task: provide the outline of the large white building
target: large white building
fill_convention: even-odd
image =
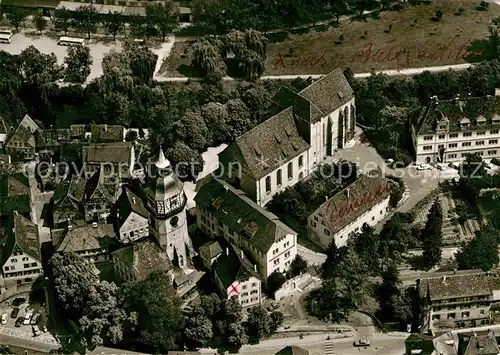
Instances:
[[[468,154],[478,154],[485,159],[500,158],[500,92],[497,88],[496,96],[491,96],[479,98],[463,98],[457,97],[452,100],[440,100],[434,96],[429,106],[421,108],[417,117],[413,118],[412,131],[412,138],[416,163],[456,162],[464,160]]]
[[[375,175],[364,175],[346,188],[339,192],[320,206],[317,210],[310,215],[307,222],[309,236],[314,242],[323,247],[327,248],[331,241],[335,241],[337,247],[345,246],[350,236],[361,231],[364,224],[374,226],[382,220],[390,209],[389,205],[391,185],[389,180]]]
[[[341,70],[337,69],[312,84],[297,94],[286,88],[280,89],[273,99],[276,114],[240,137],[219,154],[219,160],[224,178],[240,188],[259,205],[263,206],[270,201],[275,194],[296,183],[310,174],[325,157],[333,155],[336,149],[343,148],[347,142],[354,137],[355,127],[355,105],[353,91]]]
[[[264,280],[274,271],[286,272],[297,253],[297,233],[280,221],[277,216],[265,210],[247,197],[243,191],[235,189],[228,183],[220,179],[208,177],[199,190],[195,198],[197,208],[197,224],[199,228],[211,237],[222,237],[230,243],[243,250],[257,267],[257,270]]]

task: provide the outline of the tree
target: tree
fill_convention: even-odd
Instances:
[[[359,256],[361,260],[367,267],[372,273],[377,271],[379,268],[378,262],[378,258],[373,258],[373,251],[378,250],[379,240],[379,236],[375,232],[373,228],[367,224],[364,224],[359,234],[358,233],[349,240],[349,244],[353,245],[354,249]]]
[[[205,346],[210,339],[211,339],[213,335],[212,328],[212,322],[205,313],[203,308],[199,307],[195,307],[190,313],[186,320],[186,324],[184,330],[183,337],[186,344],[189,349],[197,349]]]
[[[286,278],[284,274],[279,272],[280,271],[276,270],[268,276],[266,283],[267,285],[267,290],[268,294],[270,297],[274,297],[274,293],[281,288],[282,285],[286,282]]]
[[[428,214],[428,219],[422,232],[423,248],[423,261],[428,268],[431,268],[435,265],[440,262],[441,258],[442,238],[442,223],[443,217],[440,202],[438,198],[431,207]]]
[[[90,287],[98,281],[98,276],[95,272],[94,266],[86,260],[71,253],[66,253],[62,254],[55,254],[51,259],[50,263],[53,283],[59,306],[78,318],[82,313],[89,296],[88,291],[92,288]]]
[[[338,1],[333,1],[331,5],[331,10],[333,14],[334,14],[336,18],[336,22],[339,23],[339,20],[340,16],[346,13],[347,13],[348,7],[347,2],[344,0],[336,0]]]
[[[281,326],[284,320],[284,316],[282,312],[278,311],[273,311],[270,316],[271,318],[271,325],[270,332],[273,333]]]
[[[42,34],[43,30],[47,27],[47,20],[39,13],[37,13],[34,18],[34,21],[36,29]]]
[[[20,71],[22,74],[22,79],[24,83],[29,85],[34,84],[40,86],[46,86],[57,81],[61,77],[62,69],[57,63],[57,58],[54,53],[48,54],[43,54],[32,45],[22,51],[18,58]]]
[[[195,61],[206,74],[208,80],[213,81],[219,81],[226,74],[227,68],[226,64],[223,59],[218,46],[211,42],[206,39],[202,38],[193,44],[193,50]]]
[[[176,348],[175,344],[177,335],[183,328],[183,318],[180,306],[180,301],[175,291],[172,287],[170,280],[163,272],[153,272],[147,276],[144,280],[130,282],[123,285],[122,290],[122,294],[125,310],[130,313],[135,312],[137,315],[137,327],[133,329],[132,336],[135,336],[139,342],[150,347],[155,352],[165,353],[169,350]]]
[[[217,294],[213,293],[209,295],[202,295],[200,298],[200,303],[205,315],[210,318],[214,317],[220,309],[221,303],[221,301]]]
[[[151,85],[152,82],[158,56],[154,53],[148,48],[143,46],[140,46],[135,43],[131,44],[127,44],[123,53],[123,54],[127,56],[127,61],[129,64],[135,84],[142,84]]]
[[[303,259],[301,255],[297,254],[293,261],[291,263],[289,268],[289,272],[291,276],[292,277],[297,276],[307,271],[307,261]]]
[[[435,19],[436,17],[437,21],[440,21],[442,19],[443,15],[443,10],[441,9],[437,9],[435,15]]]
[[[480,10],[485,11],[488,9],[489,5],[490,4],[486,1],[483,0],[481,1],[479,6]]]
[[[208,140],[208,136],[209,138],[207,127],[203,119],[199,113],[191,111],[187,111],[181,119],[182,124],[184,125],[186,134],[184,142],[188,144],[190,147],[199,151],[204,151],[206,147],[212,143]]]
[[[497,250],[498,246],[498,233],[495,231],[487,229],[487,230],[476,231],[476,236],[468,243],[463,243],[461,248],[456,255],[456,261],[457,259],[459,269],[481,269],[484,271],[488,271],[499,263],[499,259]]]
[[[377,293],[379,297],[380,306],[382,314],[386,314],[389,318],[391,313],[390,301],[391,297],[398,294],[401,285],[399,277],[399,272],[397,268],[397,265],[393,263],[387,267],[387,269],[383,271],[382,276],[382,284],[378,288]]]
[[[85,46],[72,46],[68,48],[68,53],[64,60],[66,66],[65,73],[65,81],[75,83],[84,83],[91,71],[91,66],[93,62],[92,57],[90,53],[90,48]]]
[[[329,245],[326,254],[326,259],[321,268],[322,274],[322,279],[324,280],[332,278],[335,276],[335,271],[337,268],[338,264],[341,260],[342,254],[339,248],[338,249],[333,239]]]
[[[177,176],[182,179],[190,180],[195,179],[198,175],[203,169],[204,162],[199,152],[191,148],[184,143],[179,141],[175,143],[173,147],[166,150],[165,154],[175,167]]]
[[[71,11],[63,7],[63,8],[55,10],[55,16],[54,23],[56,30],[61,30],[65,33],[63,34],[66,35],[68,30],[72,27],[73,23],[73,15]]]
[[[92,6],[80,6],[74,13],[74,19],[76,28],[83,33],[87,34],[88,38],[90,38],[90,35],[96,31],[98,22],[99,22],[97,10]]]
[[[25,10],[17,6],[12,6],[7,13],[7,18],[10,22],[16,29],[16,32],[19,32],[19,27],[25,20],[28,14]]]
[[[123,33],[125,28],[125,24],[123,16],[118,12],[111,12],[111,11],[104,17],[103,24],[103,25],[107,33],[112,35],[113,36],[113,40],[116,40],[116,36],[119,34]]]
[[[248,312],[247,327],[248,331],[248,335],[253,337],[259,340],[270,333],[272,320],[268,312],[262,305],[257,305],[259,306],[252,307]]]
[[[344,321],[348,319],[350,313],[355,309],[355,305],[348,295],[346,285],[340,279],[335,277],[324,281],[322,286],[317,296],[313,299],[317,304],[317,309],[315,312],[320,319],[336,322]]]
[[[169,0],[161,3],[156,3],[146,8],[146,20],[148,27],[153,28],[160,34],[163,42],[164,42],[167,34],[171,33],[179,27],[179,15],[177,7],[175,6],[173,2]]]

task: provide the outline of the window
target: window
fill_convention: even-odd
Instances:
[[[439,146],[438,144],[438,149],[443,149],[444,148],[444,144],[440,144]]]
[[[286,258],[288,258],[290,255],[290,251],[289,251],[285,253],[284,256]]]
[[[251,286],[252,288],[257,286],[257,283],[252,283]]]
[[[446,137],[444,136],[446,135],[442,134],[438,136],[439,139],[443,139]]]
[[[23,264],[24,269],[25,268],[29,268],[30,267],[29,263],[24,263],[26,264]]]
[[[448,157],[449,159],[453,159],[457,157],[457,155],[455,154],[449,154]]]
[[[23,261],[28,261],[28,258],[27,257],[23,257],[22,260]]]
[[[463,147],[467,147],[471,146],[471,142],[463,142],[462,145]]]
[[[485,135],[486,132],[484,131],[479,131],[475,133],[479,136],[484,135]]]
[[[288,178],[290,181],[293,177],[293,166],[291,161],[288,165]]]
[[[485,314],[485,310],[483,309],[480,310],[480,315],[484,315]]]
[[[499,132],[499,130],[492,130],[491,129],[490,134],[498,134]]]
[[[175,217],[171,218],[170,222],[171,226],[175,227],[176,226],[177,226],[179,219],[177,216],[173,216]]]
[[[470,312],[466,311],[468,312],[462,312],[462,318],[468,318],[470,316]]]
[[[489,140],[489,144],[497,144],[498,143],[498,139],[491,139],[493,140]]]
[[[453,133],[449,135],[449,138],[457,138],[458,137],[458,133]]]
[[[314,218],[315,221],[318,221],[319,219],[317,215],[315,215]]]
[[[9,271],[9,266],[5,266],[4,270],[5,268],[5,271]]]
[[[311,220],[311,225],[312,227],[316,227],[317,226],[316,222],[312,221]]]
[[[464,132],[463,135],[463,137],[471,137],[472,136],[472,132]]]
[[[280,260],[278,257],[277,259],[276,259],[273,261],[274,265],[275,265],[279,264]]]
[[[449,319],[454,319],[455,317],[455,313],[449,313],[447,317]]]
[[[251,295],[256,294],[258,294],[258,290],[252,290],[250,293]]]
[[[424,136],[424,140],[426,141],[434,139],[433,138],[433,136]]]
[[[298,162],[299,167],[302,167],[303,165],[303,156],[300,156]]]
[[[273,255],[277,254],[279,251],[278,247],[277,249],[273,250]]]
[[[243,285],[242,288],[244,291],[247,287],[247,285]]]
[[[455,148],[459,145],[456,143],[452,143],[454,144],[449,144],[448,147],[451,148]]]
[[[374,215],[373,217],[372,215],[372,221],[376,220],[375,219]]]
[[[330,236],[330,231],[329,230],[325,228],[324,231],[327,236]]]
[[[248,292],[244,292],[240,295],[242,295],[242,297],[248,296]]]
[[[266,192],[269,194],[271,191],[271,177],[269,176],[267,176],[265,181],[266,187]]]
[[[478,146],[486,144],[485,143],[485,141],[476,141],[476,145]]]
[[[423,150],[432,150],[432,146],[425,146],[424,145]]]
[[[488,150],[488,155],[496,155],[497,154],[497,150],[490,150],[489,152]]]
[[[280,186],[282,185],[282,173],[281,169],[278,169],[276,173],[277,185]]]
[[[17,263],[17,259],[13,258],[11,259],[11,263]]]
[[[32,267],[36,267],[38,265],[36,264],[38,263],[35,262],[31,263],[31,265]]]

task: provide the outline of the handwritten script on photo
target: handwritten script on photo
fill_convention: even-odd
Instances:
[[[454,38],[446,45],[431,47],[428,49],[417,48],[411,45],[403,43],[387,46],[380,47],[371,42],[359,48],[344,61],[346,55],[341,53],[332,54],[327,50],[317,53],[306,53],[302,55],[293,57],[279,54],[279,58],[275,61],[274,66],[285,68],[293,67],[297,68],[316,67],[325,67],[332,65],[347,63],[394,63],[398,67],[411,67],[416,62],[423,61],[441,64],[445,62],[453,62],[462,60],[470,56],[480,56],[481,52],[472,52],[468,50],[471,44],[471,39],[456,43]]]

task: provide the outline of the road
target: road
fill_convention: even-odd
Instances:
[[[266,355],[275,353],[288,346],[294,345],[302,347],[310,351],[311,355],[323,355],[328,354],[341,355],[360,354],[373,355],[377,354],[392,355],[403,355],[405,350],[404,342],[408,334],[387,335],[383,334],[372,334],[368,336],[370,340],[371,346],[364,348],[353,347],[353,341],[360,336],[326,340],[327,334],[315,335],[305,336],[301,339],[298,337],[274,339],[262,341],[256,345],[245,345],[239,350],[239,354]],[[328,344],[328,352],[325,348],[325,344]]]
[[[54,338],[43,334],[35,338],[32,334],[12,328],[0,327],[0,344],[7,344],[18,347],[35,351],[39,351],[47,353],[54,349],[60,348],[60,345],[56,342]]]

